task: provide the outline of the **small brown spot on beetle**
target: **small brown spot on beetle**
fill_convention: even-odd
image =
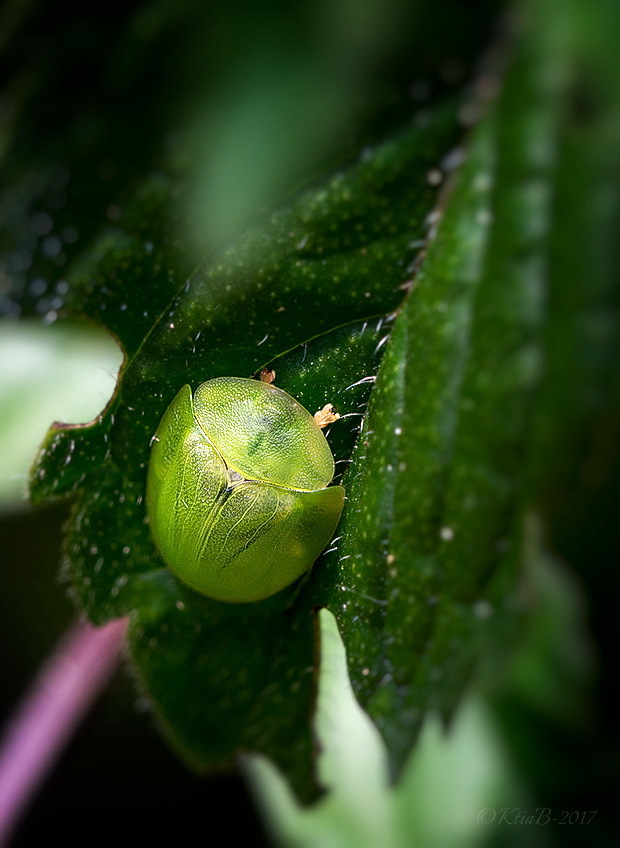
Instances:
[[[259,375],[259,380],[265,383],[270,384],[274,382],[276,378],[276,371],[268,368],[263,368]]]

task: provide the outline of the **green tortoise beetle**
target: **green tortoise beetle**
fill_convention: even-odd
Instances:
[[[231,602],[255,602],[279,592],[308,570],[331,538],[340,518],[345,496],[343,486],[329,486],[334,474],[334,459],[321,428],[338,417],[328,405],[314,417],[290,395],[271,384],[274,372],[264,372],[259,380],[222,376],[202,383],[193,394],[189,385],[184,385],[166,411],[154,436],[147,481],[147,512],[153,537],[166,564],[179,579],[196,591],[214,599]]]

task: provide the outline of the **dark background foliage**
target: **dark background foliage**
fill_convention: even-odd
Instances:
[[[118,261],[123,244],[111,260],[105,241],[114,237],[120,207],[134,209],[135,227],[153,247],[144,265],[120,264],[119,275],[141,273],[158,282],[141,290],[150,311],[159,313],[198,263],[252,220],[257,211],[280,201],[311,180],[399,128],[415,114],[467,89],[510,26],[502,4],[449,2],[333,4],[147,2],[87,6],[22,0],[4,6],[2,23],[3,149],[0,309],[6,320],[34,316],[51,323],[66,312],[68,268],[79,278],[80,256],[101,249],[102,262]],[[496,706],[517,759],[539,803],[557,809],[599,809],[612,797],[617,735],[611,676],[603,671],[614,663],[614,608],[617,595],[618,407],[605,399],[617,386],[610,361],[594,372],[605,375],[597,383],[587,379],[587,363],[574,362],[575,374],[585,367],[586,380],[577,381],[591,410],[579,427],[552,433],[546,448],[556,455],[544,502],[552,546],[578,576],[587,599],[588,623],[596,649],[596,679],[585,721],[561,723],[509,692],[496,695]],[[85,822],[96,820],[94,844],[108,842],[121,832],[159,844],[183,832],[207,839],[213,819],[226,821],[229,838],[264,838],[243,784],[237,776],[196,778],[165,749],[139,705],[129,674],[122,673],[89,719],[44,790],[15,841],[17,845],[37,844],[43,835],[59,834],[67,845],[82,844]],[[2,704],[6,714],[75,612],[56,576],[65,504],[2,515],[3,557],[2,643],[5,659]],[[588,128],[609,105],[584,62],[573,90],[570,119],[587,143]],[[233,170],[244,159],[225,156],[234,138],[250,138],[254,149],[245,173]],[[611,820],[601,813],[594,832],[602,844],[612,836]],[[584,234],[566,227],[557,237],[555,252]],[[564,366],[556,378],[561,403],[569,376]],[[561,184],[567,200],[582,188],[567,178]],[[601,264],[618,266],[605,243],[599,253]],[[581,844],[573,831],[560,844]],[[609,319],[599,332],[616,332]],[[260,121],[248,106],[259,102]]]

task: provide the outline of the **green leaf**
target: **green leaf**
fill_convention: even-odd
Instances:
[[[256,605],[236,607],[204,599],[177,583],[156,552],[145,522],[144,491],[151,438],[165,409],[184,382],[194,385],[217,375],[249,376],[268,364],[278,372],[278,383],[311,410],[333,402],[344,418],[329,434],[340,472],[349,461],[391,322],[424,243],[428,216],[438,192],[426,179],[428,171],[450,148],[456,133],[453,104],[439,109],[425,127],[408,129],[372,150],[365,150],[357,163],[335,173],[273,214],[198,272],[164,312],[138,348],[141,323],[125,322],[120,313],[140,311],[140,295],[123,311],[123,287],[106,286],[106,310],[99,309],[100,289],[88,285],[87,274],[74,281],[73,298],[81,297],[82,309],[99,316],[119,337],[128,352],[115,396],[99,420],[88,427],[57,426],[50,431],[33,472],[31,491],[34,502],[62,494],[76,495],[66,543],[66,574],[81,605],[95,622],[132,614],[131,649],[139,679],[157,706],[161,721],[189,761],[200,767],[226,764],[240,747],[267,751],[307,784],[311,736],[306,720],[313,697],[313,614],[303,607],[289,608],[298,589]],[[127,242],[128,257],[144,255],[141,243]]]
[[[349,478],[349,504],[341,528],[343,538],[336,556],[315,577],[322,582],[314,599],[329,606],[337,617],[347,647],[351,677],[358,698],[384,734],[397,772],[426,712],[432,708],[448,719],[458,701],[485,631],[510,614],[511,598],[497,589],[514,568],[521,533],[518,519],[530,406],[541,372],[545,244],[552,179],[556,89],[548,60],[526,42],[506,78],[502,94],[473,135],[466,161],[460,171],[427,254],[389,340]]]
[[[502,642],[518,619],[517,575],[523,532],[523,509],[549,483],[552,462],[541,456],[542,433],[557,429],[562,402],[552,398],[547,375],[563,376],[579,350],[568,304],[563,322],[546,309],[559,298],[558,228],[576,234],[575,210],[590,197],[585,179],[562,210],[574,150],[566,152],[565,131],[582,33],[577,3],[555,28],[556,3],[548,1],[524,6],[503,81],[495,68],[479,81],[482,93],[501,87],[493,102],[473,98],[458,115],[467,123],[480,118],[463,147],[464,163],[437,199],[435,168],[458,160],[453,147],[463,131],[454,104],[427,110],[422,121],[363,151],[359,159],[281,206],[208,262],[167,302],[188,270],[171,241],[155,245],[152,265],[139,213],[164,207],[165,190],[153,207],[143,197],[72,272],[71,301],[117,334],[127,353],[116,394],[98,421],[86,427],[55,427],[50,431],[33,472],[31,491],[35,503],[60,494],[75,498],[64,558],[75,596],[94,622],[131,614],[130,650],[141,686],[154,702],[160,722],[186,759],[199,768],[228,765],[239,750],[266,752],[307,796],[313,743],[308,720],[314,701],[314,609],[320,605],[332,610],[344,639],[354,693],[386,739],[392,775],[398,773],[429,710],[449,720],[488,641]],[[330,401],[345,415],[329,434],[348,499],[338,538],[300,585],[259,604],[236,607],[201,598],[174,580],[154,549],[145,519],[144,494],[150,440],[165,409],[180,387],[221,375],[250,376],[267,364],[278,372],[278,383],[313,411]],[[145,286],[125,287],[146,278],[155,280],[152,301]],[[579,299],[583,281],[570,273],[571,292]],[[566,348],[557,358],[551,347],[559,336]],[[595,38],[584,53],[596,66]]]
[[[114,390],[115,376],[121,357],[118,347],[106,333],[72,322],[59,322],[50,328],[31,322],[5,323],[0,329],[0,360],[3,364],[3,378],[0,387],[0,441],[3,447],[0,474],[0,510],[16,509],[27,505],[27,471],[51,422],[65,414],[75,421],[90,421],[100,410],[102,405]]]
[[[249,756],[244,763],[257,798],[276,844],[306,846],[325,845],[394,848],[441,846],[468,848],[482,844],[501,816],[501,806],[527,805],[527,796],[514,770],[490,711],[478,693],[470,694],[448,735],[434,715],[430,716],[415,752],[410,757],[399,784],[390,785],[385,744],[371,721],[354,699],[347,673],[347,659],[334,617],[325,609],[319,615],[322,660],[314,725],[321,750],[317,762],[318,779],[327,794],[311,807],[301,806],[280,773],[265,757]]]
[[[328,606],[336,616],[347,647],[350,675],[357,696],[388,742],[393,773],[397,774],[426,713],[431,709],[450,719],[485,641],[508,638],[518,618],[517,569],[523,535],[522,507],[540,497],[540,480],[549,480],[553,459],[529,453],[538,425],[532,410],[545,399],[544,365],[551,355],[557,366],[555,391],[569,396],[565,355],[558,367],[556,351],[548,349],[557,331],[556,315],[547,315],[550,260],[557,261],[555,220],[563,195],[558,179],[566,180],[563,137],[567,104],[573,96],[574,43],[546,19],[554,3],[532,9],[497,100],[473,133],[466,160],[445,203],[437,233],[416,276],[414,288],[398,316],[383,359],[360,441],[345,481],[350,501],[341,526],[342,541],[325,568],[313,573],[313,602]],[[562,340],[573,357],[579,348],[574,330]],[[580,15],[574,12],[570,37],[578,42]],[[580,221],[585,211],[573,197],[570,208]],[[586,276],[574,281],[573,297],[587,286]],[[589,186],[581,185],[583,204],[601,181]],[[589,374],[577,383],[587,391]],[[554,432],[563,425],[553,417]]]

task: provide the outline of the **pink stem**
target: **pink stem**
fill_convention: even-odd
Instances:
[[[117,666],[127,627],[127,619],[120,619],[98,629],[87,623],[78,622],[65,635],[53,654],[46,662],[7,728],[0,750],[0,845],[5,845],[10,834],[66,743],[73,734],[83,716],[103,689]]]

